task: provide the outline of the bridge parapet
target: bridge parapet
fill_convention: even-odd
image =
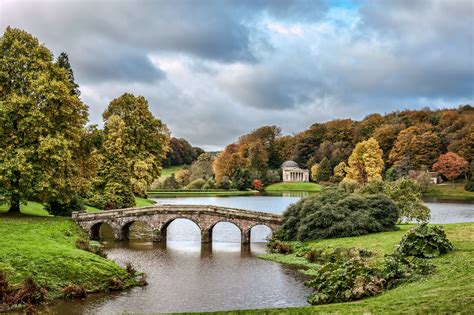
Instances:
[[[281,216],[276,214],[239,209],[223,207],[203,205],[155,205],[147,207],[111,210],[93,213],[77,212],[73,212],[73,218],[76,222],[80,226],[89,233],[92,238],[97,238],[100,225],[105,223],[111,226],[114,231],[114,235],[117,240],[121,240],[128,239],[129,228],[132,223],[138,221],[145,222],[152,228],[155,241],[161,241],[166,240],[166,230],[168,226],[173,220],[181,218],[194,221],[201,231],[201,240],[203,243],[212,241],[212,230],[215,225],[220,222],[229,222],[234,224],[241,230],[242,238],[242,243],[248,243],[250,240],[250,233],[253,226],[258,225],[264,225],[270,228],[274,233],[281,223]]]

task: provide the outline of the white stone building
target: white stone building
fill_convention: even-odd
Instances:
[[[287,161],[282,164],[282,176],[283,182],[309,182],[309,170],[305,169],[301,169],[296,162],[292,161]]]

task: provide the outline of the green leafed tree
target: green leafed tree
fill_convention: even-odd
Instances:
[[[130,171],[129,164],[126,154],[127,147],[126,136],[126,123],[117,115],[111,115],[107,121],[105,127],[105,140],[103,146],[103,156],[104,160],[93,186],[93,194],[89,201],[90,204],[101,209],[114,209],[132,207],[135,205],[134,195],[132,189],[132,175]]]
[[[332,171],[330,161],[325,157],[324,157],[319,164],[316,174],[315,178],[317,183],[318,182],[324,182],[329,181],[330,178],[332,174]]]
[[[161,170],[161,163],[166,155],[170,138],[168,129],[165,124],[153,116],[149,109],[147,100],[142,96],[135,96],[129,93],[126,93],[111,101],[103,116],[106,122],[114,115],[119,117],[124,122],[123,133],[123,153],[125,157],[131,177],[132,190],[136,195],[144,197],[148,188],[159,175]]]
[[[68,71],[54,62],[52,53],[33,36],[19,29],[7,28],[0,41],[0,184],[3,188],[3,194],[10,207],[9,212],[19,212],[20,202],[33,198],[45,202],[61,199],[65,203],[77,197],[76,179],[81,173],[75,162],[75,153],[79,149],[84,130],[84,126],[87,121],[87,106],[81,102],[77,94],[70,93],[75,87],[70,79]]]

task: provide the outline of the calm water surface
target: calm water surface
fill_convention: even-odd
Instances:
[[[256,258],[257,254],[265,252],[265,246],[263,242],[270,233],[269,228],[258,226],[252,229],[250,246],[242,247],[240,243],[240,232],[234,224],[222,222],[216,225],[213,234],[213,245],[200,246],[200,230],[192,221],[179,219],[172,222],[168,228],[166,245],[148,242],[106,242],[108,257],[123,265],[131,261],[136,269],[146,273],[149,285],[143,288],[136,288],[123,292],[93,295],[82,301],[62,301],[48,307],[54,312],[61,314],[100,314],[207,311],[298,306],[307,305],[306,297],[310,292],[303,284],[305,279],[292,268]],[[156,198],[157,204],[195,204],[214,205],[275,213],[281,213],[291,204],[298,201],[301,197],[289,196],[235,196],[231,197],[210,197]],[[474,222],[474,203],[425,202],[431,210],[432,223]]]

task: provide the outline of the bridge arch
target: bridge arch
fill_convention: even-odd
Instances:
[[[198,221],[194,218],[186,216],[176,216],[178,217],[171,218],[164,222],[159,230],[159,240],[162,241],[166,242],[168,238],[168,228],[171,224],[177,220],[183,220],[191,222],[197,227],[200,232],[201,236],[201,242],[202,240],[203,234],[202,232],[203,230],[201,226]]]
[[[220,220],[219,220],[212,224],[210,228],[208,229],[209,237],[210,241],[214,242],[214,238],[216,234],[215,232],[219,232],[217,231],[219,230],[215,231],[216,226],[217,226],[220,224],[227,224],[231,225],[237,229],[238,237],[241,242],[242,238],[242,234],[243,232],[241,226],[236,222],[232,220],[224,219]]]
[[[249,238],[250,242],[262,242],[261,237],[259,240],[258,237],[262,235],[260,234],[266,233],[266,237],[263,238],[265,239],[274,235],[274,230],[270,226],[263,223],[257,223],[259,224],[252,225],[249,230],[250,237]]]
[[[130,240],[130,233],[133,232],[137,232],[134,234],[142,234],[140,239],[153,240],[153,233],[154,229],[152,225],[147,222],[143,220],[138,219],[134,219],[127,222],[120,227],[120,235],[119,239],[124,240]],[[141,233],[135,230],[142,229]],[[147,231],[144,230],[147,229]],[[141,229],[140,227],[141,224]]]
[[[111,237],[115,239],[115,231],[113,225],[106,221],[102,221],[94,224],[90,227],[89,234],[91,240],[94,240],[99,241],[101,238],[101,228],[103,232],[107,232],[112,233]],[[104,231],[104,227],[106,230]]]

